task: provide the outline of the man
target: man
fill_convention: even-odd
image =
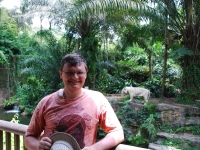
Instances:
[[[74,53],[75,54],[68,54],[64,56],[61,62],[61,67],[59,73],[62,80],[64,84],[64,88],[57,91],[43,98],[38,104],[31,119],[29,126],[25,134],[25,145],[28,150],[49,150],[52,144],[50,137],[53,133],[60,132],[64,132],[69,134],[73,136],[77,141],[79,145],[82,150],[106,150],[111,148],[121,143],[124,139],[124,133],[121,125],[109,102],[102,93],[82,88],[84,85],[87,75],[88,70],[86,61],[83,57],[78,54]],[[97,142],[96,140],[98,125],[104,130],[107,134],[103,139]]]

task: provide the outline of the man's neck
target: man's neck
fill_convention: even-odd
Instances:
[[[64,88],[62,92],[62,97],[67,100],[73,99],[78,97],[81,96],[83,92],[81,88],[78,92],[74,92],[74,93],[70,91],[66,91]]]

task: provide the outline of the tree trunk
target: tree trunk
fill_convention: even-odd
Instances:
[[[166,42],[165,46],[164,59],[163,73],[162,87],[161,99],[162,98],[164,98],[165,86],[166,74],[167,68],[167,64],[168,54],[167,53],[168,49],[168,45]]]
[[[183,32],[183,41],[182,43],[186,49],[194,53],[190,55],[186,54],[181,58],[181,65],[183,73],[182,80],[181,79],[182,87],[182,95],[183,93],[185,94],[180,96],[182,97],[187,97],[187,99],[194,100],[195,100],[200,98],[200,82],[199,78],[200,74],[200,45],[199,41],[200,37],[200,29],[198,20],[194,21],[194,18],[192,18],[193,12],[191,8],[192,4],[192,3],[188,1],[187,13],[186,17],[187,23],[186,29]],[[193,20],[194,22],[190,21]]]
[[[168,39],[167,24],[167,18],[165,21],[165,44],[164,59],[163,74],[162,87],[161,98],[164,98],[165,86],[166,75],[167,65],[168,53],[167,55],[168,47]],[[167,17],[167,14],[166,15]]]
[[[40,33],[41,33],[43,29],[42,22],[44,18],[41,14],[40,19]],[[40,34],[40,45],[42,45],[42,36]]]
[[[148,55],[149,63],[149,76],[151,80],[152,78],[152,52],[150,48],[149,50],[149,54],[148,52],[149,57]]]

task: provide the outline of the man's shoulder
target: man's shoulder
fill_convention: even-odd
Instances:
[[[57,97],[59,97],[56,95],[58,95],[57,91],[52,93],[51,93],[45,96],[41,99],[40,103],[48,103],[46,102],[51,101]]]
[[[102,93],[99,91],[88,89],[84,89],[84,90],[88,95],[93,96],[93,95],[95,96],[99,95],[97,96],[104,96],[103,93]]]

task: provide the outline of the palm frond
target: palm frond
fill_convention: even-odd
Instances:
[[[99,63],[100,68],[105,68],[109,70],[116,69],[115,63],[114,65],[112,62],[108,61],[103,61]]]
[[[36,57],[32,57],[31,55],[31,57],[24,60],[24,65],[26,66],[30,66],[36,64],[40,66],[42,66],[43,62],[40,58]]]

